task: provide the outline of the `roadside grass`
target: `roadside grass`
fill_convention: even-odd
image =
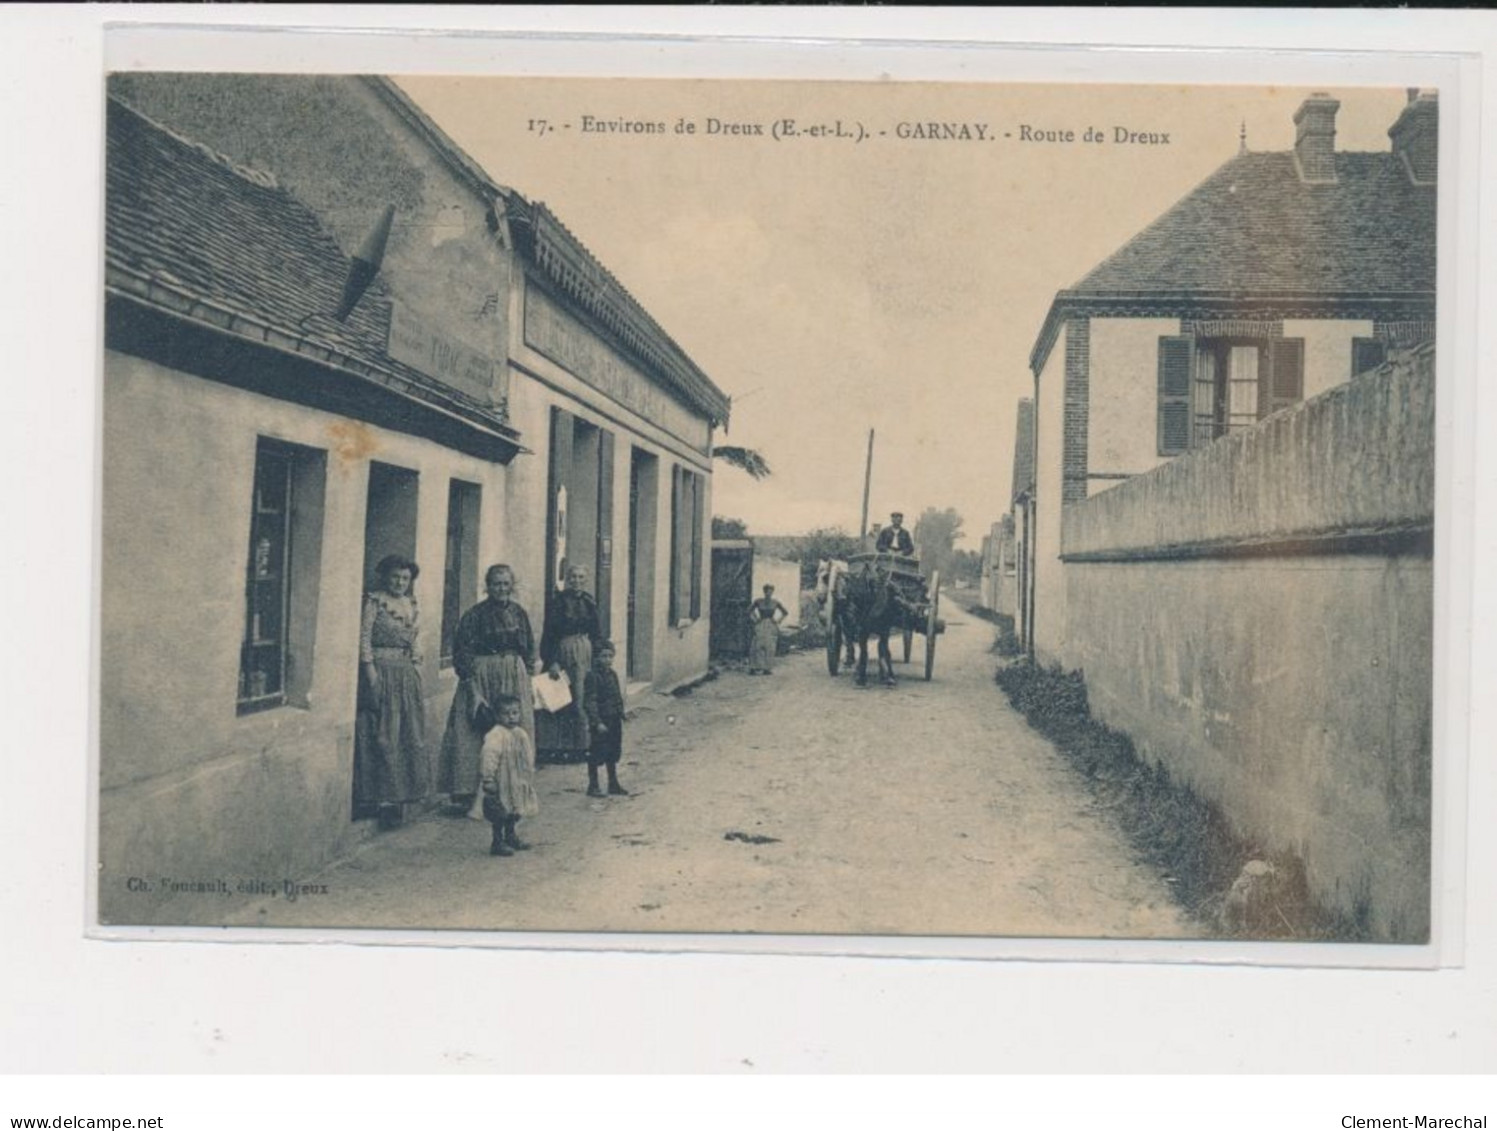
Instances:
[[[1129,735],[1098,722],[1091,716],[1083,674],[1042,667],[1027,659],[1006,663],[996,672],[996,681],[1031,727],[1048,739],[1086,780],[1099,807],[1113,815],[1141,858],[1160,870],[1181,907],[1219,937],[1315,941],[1364,941],[1368,936],[1365,910],[1354,916],[1332,915],[1311,900],[1301,860],[1286,854],[1271,854],[1236,833],[1218,808],[1172,777],[1164,766],[1140,758]]]
[[[1022,650],[1015,629],[1015,618],[1011,615],[997,612],[980,605],[973,605],[969,611],[973,615],[996,626],[998,630],[993,643],[989,649],[990,654],[1006,658],[1018,657]]]

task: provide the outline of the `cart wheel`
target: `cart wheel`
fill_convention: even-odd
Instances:
[[[931,599],[925,631],[925,680],[930,681],[933,675],[936,640],[938,634],[939,580],[939,571],[932,573],[930,584]]]
[[[906,665],[910,662],[912,653],[914,631],[910,628],[905,628],[903,632],[903,661]]]

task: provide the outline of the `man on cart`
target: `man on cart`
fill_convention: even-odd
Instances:
[[[879,532],[875,546],[876,551],[880,553],[892,552],[906,556],[913,556],[916,550],[910,532],[902,527],[903,517],[902,512],[893,512],[890,516],[890,524]]]

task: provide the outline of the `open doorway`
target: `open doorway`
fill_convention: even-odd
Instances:
[[[378,585],[377,566],[382,559],[394,553],[414,561],[416,548],[419,476],[415,471],[372,461],[369,472],[364,545],[364,592],[370,591]],[[352,820],[370,819],[378,815],[377,806],[361,806],[356,800],[352,805]],[[350,792],[352,797],[355,782],[350,780]]]
[[[614,469],[614,434],[609,430],[580,419],[562,409],[553,407],[551,413],[548,508],[547,594],[562,587],[568,565],[581,565],[588,571],[591,589],[598,606],[600,625],[605,636],[611,634],[611,617]]]
[[[628,637],[627,676],[630,682],[649,681],[653,676],[653,635],[658,496],[658,458],[636,447],[631,450],[629,503],[628,590]]]

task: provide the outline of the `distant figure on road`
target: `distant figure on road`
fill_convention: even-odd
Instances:
[[[788,611],[774,595],[775,587],[767,583],[763,588],[763,597],[750,605],[750,620],[753,625],[753,637],[749,660],[748,674],[771,674],[776,654],[779,634],[779,622],[789,615]]]
[[[890,524],[879,532],[875,547],[877,552],[892,552],[912,557],[916,551],[910,533],[902,527],[903,516],[902,512],[893,512],[890,516]]]

